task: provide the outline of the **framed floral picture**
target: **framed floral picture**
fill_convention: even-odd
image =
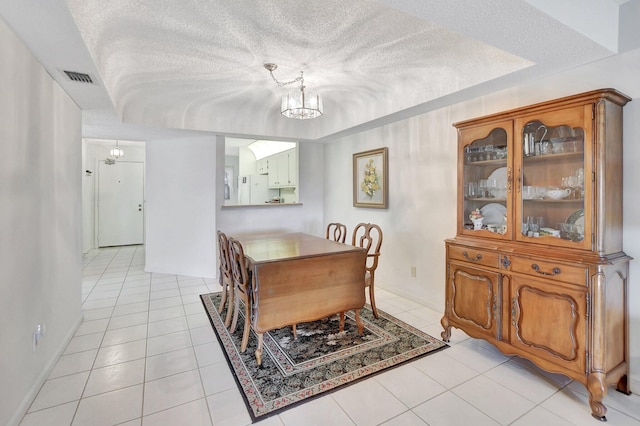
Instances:
[[[382,208],[388,208],[388,147],[353,154],[353,203],[354,207]]]

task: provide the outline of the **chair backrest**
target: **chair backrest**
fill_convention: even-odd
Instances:
[[[231,280],[231,267],[229,250],[229,246],[227,236],[223,232],[218,230],[217,232],[218,244],[219,257],[220,265],[220,270],[224,277]]]
[[[344,243],[346,239],[347,229],[345,225],[341,223],[329,223],[326,230],[326,239],[329,239],[343,243]]]
[[[247,269],[246,260],[242,244],[237,240],[232,237],[228,237],[229,255],[231,266],[231,276],[236,288],[247,295],[248,295],[249,283],[249,273]]]
[[[367,250],[367,257],[366,270],[372,273],[377,267],[383,236],[381,229],[378,225],[369,223],[360,223],[354,228],[352,236],[352,245],[364,248]]]

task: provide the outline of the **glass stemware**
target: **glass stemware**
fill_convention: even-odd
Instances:
[[[576,199],[581,198],[581,195],[579,190],[578,177],[576,176],[567,176],[566,179],[566,183],[567,187],[571,190],[570,197]]]
[[[482,179],[478,182],[478,186],[479,196],[483,198],[490,198],[488,182],[487,179]]]
[[[528,216],[527,218],[528,230],[530,231],[528,235],[531,236],[535,236],[533,237],[539,236],[538,233],[540,229],[543,225],[543,217],[537,216],[539,217],[533,216]]]

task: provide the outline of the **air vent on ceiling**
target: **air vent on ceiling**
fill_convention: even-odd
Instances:
[[[78,72],[68,71],[64,70],[63,72],[65,73],[70,80],[75,82],[84,83],[95,84],[94,81],[90,75],[88,74]]]

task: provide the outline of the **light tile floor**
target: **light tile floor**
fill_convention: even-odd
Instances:
[[[144,272],[144,248],[140,246],[94,250],[84,258],[82,295],[84,320],[26,414],[21,425],[249,425],[251,420],[199,299],[199,294],[221,290],[215,280]],[[454,328],[450,348],[399,367],[261,421],[260,425],[433,425],[597,425],[597,421],[591,417],[585,387],[562,376],[544,372],[526,360],[505,356],[484,341],[472,339]],[[379,308],[436,337],[441,336],[440,313],[378,288],[376,295]],[[606,400],[608,425],[640,425],[640,397],[623,395],[610,388]]]

